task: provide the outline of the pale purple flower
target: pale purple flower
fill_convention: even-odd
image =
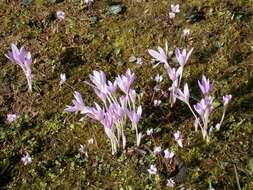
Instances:
[[[192,53],[193,49],[193,47],[188,53],[186,49],[183,49],[182,51],[178,48],[176,48],[175,51],[176,58],[181,67],[184,67]]]
[[[147,129],[146,133],[149,137],[150,136],[153,134],[153,128],[149,128],[151,129]]]
[[[227,107],[227,106],[230,102],[232,98],[232,95],[230,94],[228,95],[223,96],[223,106],[226,107]]]
[[[155,81],[158,83],[162,82],[163,78],[162,75],[157,74],[155,77]]]
[[[186,39],[190,34],[190,29],[186,28],[183,30],[183,37]]]
[[[198,83],[199,87],[200,88],[202,93],[205,97],[208,96],[209,93],[212,89],[212,84],[211,84],[209,79],[203,75],[202,78],[202,79],[200,82],[198,79]]]
[[[80,144],[80,146],[79,150],[80,154],[85,155],[85,157],[88,157],[87,147],[84,143],[84,145]]]
[[[94,91],[97,96],[105,103],[107,98],[107,94],[95,88],[94,87]]]
[[[160,89],[159,85],[155,85],[153,89],[155,92],[158,92]]]
[[[7,121],[9,122],[13,122],[14,121],[18,118],[16,114],[7,114]]]
[[[136,64],[141,65],[143,64],[143,62],[142,58],[137,58],[136,60]]]
[[[137,125],[140,119],[142,112],[142,108],[143,107],[139,106],[138,105],[137,112],[133,111],[129,111],[127,112],[128,116],[131,121],[133,125]]]
[[[167,180],[167,186],[172,188],[175,187],[176,184],[175,181],[171,178]]]
[[[61,73],[60,76],[60,86],[66,82],[66,74],[65,73]]]
[[[106,82],[107,82],[105,73],[102,71],[93,71],[93,75],[89,75],[89,77],[94,86],[93,85],[94,89],[96,89],[100,91],[106,95],[107,95],[108,91],[108,88]]]
[[[135,103],[136,98],[137,94],[135,90],[134,89],[130,89],[129,92],[129,96],[132,102]]]
[[[122,119],[126,113],[126,110],[124,106],[113,103],[112,102],[109,106],[108,112],[112,117],[114,121],[118,121]]]
[[[161,104],[161,100],[157,100],[155,99],[153,103],[155,107],[157,107]]]
[[[195,106],[194,104],[194,108],[196,111],[200,116],[203,121],[206,121],[208,118],[209,113],[211,113],[213,109],[212,103],[213,101],[213,97],[209,96],[209,97],[204,98],[199,101],[201,102],[198,102]]]
[[[174,133],[174,136],[175,140],[180,147],[183,147],[183,137],[180,131],[178,131]]]
[[[117,83],[115,80],[113,83],[110,81],[108,81],[108,84],[107,89],[110,94],[114,94],[116,91],[117,87]]]
[[[157,171],[157,169],[155,165],[150,165],[150,168],[148,170],[149,174],[152,175],[156,175]]]
[[[67,105],[67,109],[66,107],[65,111],[70,112],[79,112],[79,110],[81,114],[83,114],[87,113],[88,110],[86,109],[88,109],[84,104],[81,94],[79,92],[75,91],[74,94],[74,98],[76,98],[72,100],[73,106],[71,106]]]
[[[93,0],[84,0],[84,3],[88,5],[89,6],[95,1]]]
[[[173,5],[175,4],[171,4],[171,11],[174,13],[179,13],[180,11],[180,5],[179,4]]]
[[[167,67],[167,69],[166,67],[167,73],[169,77],[173,82],[177,80],[179,76],[179,72],[176,72],[178,71],[174,68]]]
[[[25,154],[27,155],[25,155],[21,158],[21,162],[22,161],[24,165],[27,165],[32,163],[32,159],[28,153]]]
[[[118,76],[116,79],[118,87],[126,94],[128,94],[129,89],[135,78],[135,77],[134,73],[131,73],[130,69],[128,69],[125,75]]]
[[[159,46],[158,45],[158,49],[157,47],[158,51],[152,50],[154,49],[149,49],[148,52],[153,58],[159,62],[159,63],[155,65],[154,67],[158,66],[160,62],[161,63],[165,63],[163,64],[168,65],[167,59],[169,58],[167,58],[168,52],[168,46],[166,41],[165,48],[166,49],[164,49]]]
[[[107,128],[111,129],[113,124],[113,120],[112,116],[108,113],[106,113],[105,112],[104,117],[101,121],[100,119],[101,124],[105,127],[103,128]]]
[[[31,68],[32,60],[31,53],[25,50],[26,49],[22,46],[19,50],[16,45],[12,43],[11,46],[11,51],[8,51],[8,53],[4,55],[8,58],[8,59],[17,64],[21,67],[26,77],[29,89],[29,91],[32,91],[32,77]]]
[[[169,12],[169,17],[170,19],[174,19],[176,15],[174,12]]]
[[[157,155],[161,153],[161,147],[160,146],[156,146],[155,148],[154,146],[154,154]]]
[[[168,149],[167,149],[165,150],[164,151],[164,158],[167,159],[172,159],[175,155],[176,154]]]
[[[179,89],[177,89],[177,92],[176,97],[187,104],[189,104],[189,97],[190,97],[188,85],[186,82],[184,86],[184,91],[183,92]]]
[[[65,13],[62,11],[57,11],[56,14],[56,18],[60,21],[64,20],[65,16]]]
[[[87,108],[86,112],[88,117],[89,117],[95,120],[99,121],[103,120],[105,116],[105,112],[104,108],[102,108],[96,103],[95,102],[95,107],[91,107]]]

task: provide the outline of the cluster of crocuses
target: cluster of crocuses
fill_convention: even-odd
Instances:
[[[172,82],[170,89],[169,87],[170,95],[170,103],[172,108],[175,103],[177,98],[176,97],[177,91],[180,87],[180,85],[183,74],[184,67],[188,61],[193,50],[193,48],[191,48],[187,53],[187,50],[185,49],[181,50],[178,48],[175,49],[175,56],[179,65],[179,67],[177,68],[172,67],[168,62],[168,46],[166,41],[165,47],[164,49],[160,47],[156,48],[158,49],[158,51],[151,49],[148,50],[149,54],[159,63],[154,66],[155,67],[160,63],[164,63],[165,68],[167,71],[168,76]]]
[[[211,113],[214,111],[213,103],[214,97],[210,95],[210,93],[212,89],[212,85],[210,81],[207,77],[203,76],[200,82],[199,80],[198,83],[200,89],[203,96],[202,98],[197,104],[193,105],[194,111],[192,108],[189,102],[190,95],[189,90],[189,88],[187,82],[184,86],[184,87],[183,91],[179,89],[177,91],[177,98],[181,100],[182,102],[186,103],[189,108],[194,116],[195,118],[194,127],[195,125],[195,128],[196,132],[198,128],[200,128],[202,133],[203,139],[204,139],[208,142],[210,139],[211,134],[213,129],[213,126],[209,126]],[[219,130],[222,123],[223,122],[228,105],[232,98],[232,95],[227,95],[223,96],[223,113],[220,122],[214,127],[218,130]]]
[[[103,104],[102,106],[95,102],[95,107],[89,107],[85,106],[82,97],[80,93],[75,91],[74,94],[75,99],[72,101],[73,105],[71,106],[67,106],[66,111],[71,112],[79,112],[101,123],[103,126],[106,134],[110,140],[112,147],[112,154],[115,154],[117,151],[117,147],[119,147],[121,141],[124,150],[126,146],[125,128],[127,124],[127,117],[131,121],[132,127],[135,131],[136,135],[136,143],[139,147],[142,135],[138,130],[137,126],[139,122],[142,112],[142,107],[137,105],[139,99],[135,90],[131,88],[131,86],[135,79],[135,74],[128,69],[124,75],[117,76],[114,82],[112,82],[106,79],[106,74],[102,71],[93,71],[93,75],[89,75],[90,81],[92,82],[85,82],[93,88],[97,96],[99,97]],[[121,90],[121,92],[117,92],[117,88]]]

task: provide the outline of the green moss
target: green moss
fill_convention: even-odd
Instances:
[[[0,59],[1,68],[0,79],[1,86],[0,95],[1,113],[0,144],[0,187],[10,189],[150,189],[165,189],[167,175],[162,173],[159,177],[149,177],[147,170],[149,164],[157,162],[148,151],[144,158],[137,153],[130,154],[121,152],[115,157],[111,156],[110,144],[104,134],[103,128],[89,121],[77,123],[81,116],[62,112],[66,105],[70,104],[73,97],[72,90],[65,86],[59,87],[59,73],[66,73],[68,82],[83,95],[86,105],[92,105],[94,100],[98,101],[91,88],[84,84],[92,70],[104,70],[111,79],[119,73],[123,73],[129,67],[136,72],[137,80],[135,84],[144,95],[143,99],[145,116],[140,127],[144,133],[147,128],[156,128],[157,132],[155,137],[163,148],[172,148],[185,164],[188,170],[188,176],[181,184],[193,189],[207,189],[210,181],[215,189],[237,189],[233,163],[237,167],[240,183],[243,189],[253,189],[251,168],[252,152],[252,71],[253,18],[252,14],[253,8],[251,1],[192,0],[181,3],[181,10],[173,23],[168,22],[168,12],[170,4],[175,2],[163,0],[159,1],[122,1],[127,7],[127,11],[121,15],[107,15],[108,4],[104,1],[95,1],[94,5],[88,8],[79,2],[65,2],[51,4],[45,1],[37,0],[28,6],[23,6],[17,1],[1,2],[0,22],[2,27],[0,34],[1,38]],[[197,81],[203,73],[214,81],[214,94],[217,98],[228,93],[233,94],[233,101],[228,110],[226,119],[221,131],[215,132],[209,145],[202,142],[200,131],[194,133],[193,119],[185,106],[179,102],[173,109],[169,109],[168,100],[164,98],[161,109],[150,108],[152,92],[152,77],[159,72],[167,79],[166,73],[162,66],[155,69],[149,64],[151,59],[146,50],[164,45],[166,39],[172,51],[176,46],[194,48],[192,59],[185,69],[184,82],[189,81],[193,88],[192,94],[198,98]],[[12,42],[24,45],[31,51],[33,57],[34,93],[28,95],[25,78],[20,68],[8,61],[4,56]],[[82,157],[78,150],[80,144],[85,144],[90,137],[95,137],[97,144],[88,149],[89,158]],[[177,130],[182,131],[187,145],[182,149],[178,148],[174,142],[173,133]],[[26,166],[22,165],[19,151],[23,149],[33,157],[33,164]],[[7,113],[17,113],[22,116],[14,124],[5,123]],[[63,10],[66,14],[66,19],[59,23],[52,16],[56,10]],[[131,55],[144,58],[144,65],[138,66],[127,61]],[[190,40],[186,43],[181,36],[182,30],[186,27],[191,29]],[[144,136],[142,149],[152,149],[153,145],[149,139]],[[214,115],[215,121],[221,113],[220,108]],[[164,80],[163,89],[168,88],[168,81]],[[90,17],[98,18],[94,23]],[[130,139],[134,138],[130,130]]]

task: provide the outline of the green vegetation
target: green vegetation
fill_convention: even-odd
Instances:
[[[165,189],[168,175],[159,169],[160,175],[155,177],[149,176],[147,169],[155,160],[151,153],[154,146],[147,135],[143,139],[140,149],[145,151],[146,155],[133,150],[134,132],[129,141],[126,152],[121,151],[115,156],[111,156],[111,148],[101,126],[89,120],[77,122],[81,116],[63,112],[64,108],[71,103],[73,97],[72,90],[65,85],[59,87],[60,73],[66,73],[68,83],[81,93],[87,105],[91,105],[94,100],[98,101],[91,88],[83,82],[93,70],[103,70],[109,78],[125,72],[128,67],[137,74],[135,85],[143,95],[143,115],[140,126],[143,133],[149,128],[154,128],[156,132],[154,137],[162,148],[172,148],[187,169],[187,174],[176,187],[184,186],[190,189],[208,189],[210,181],[214,189],[238,189],[236,178],[237,173],[241,189],[253,190],[253,66],[253,0],[199,0],[177,1],[159,0],[145,1],[129,0],[121,1],[124,9],[116,14],[110,13],[110,7],[113,3],[109,1],[95,0],[93,6],[87,7],[79,0],[57,2],[41,0],[27,1],[13,1],[1,0],[0,5],[0,38],[1,42],[0,53],[1,70],[0,75],[0,189],[120,189],[124,190],[139,189]],[[191,92],[198,100],[197,80],[205,73],[213,82],[213,93],[217,98],[228,93],[233,94],[233,99],[227,111],[227,115],[220,131],[214,132],[211,140],[207,145],[202,139],[200,131],[194,132],[193,119],[188,108],[179,100],[174,107],[170,108],[168,98],[163,98],[161,106],[154,109],[152,100],[152,79],[157,73],[164,74],[163,89],[167,89],[169,85],[165,69],[161,65],[154,69],[150,63],[151,58],[146,49],[162,46],[167,39],[170,51],[178,47],[194,47],[192,58],[186,66],[183,83],[187,81],[191,86]],[[13,42],[26,47],[31,52],[33,60],[33,93],[28,93],[26,80],[20,68],[13,64],[4,56]],[[179,3],[181,11],[173,22],[169,22],[168,11],[172,3]],[[98,142],[89,146],[88,159],[79,153],[79,144],[85,144],[92,137]],[[178,130],[182,131],[185,147],[179,149],[172,134]],[[33,159],[31,164],[25,166],[21,161],[21,151],[27,151]],[[128,62],[130,55],[143,58],[143,66]],[[8,123],[5,116],[10,113],[15,113],[20,116],[14,123]],[[190,28],[191,33],[187,44],[182,37],[182,32],[185,27]],[[54,17],[54,13],[59,10],[65,12],[65,19],[59,22]],[[218,109],[218,113],[214,115],[214,121],[218,122],[222,109]]]

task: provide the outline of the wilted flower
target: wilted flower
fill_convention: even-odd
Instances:
[[[208,78],[203,75],[202,78],[202,79],[200,82],[198,79],[198,83],[199,87],[200,88],[202,93],[205,97],[208,96],[209,93],[212,89],[212,84],[210,82]]]
[[[153,134],[153,128],[151,128],[147,130],[146,134],[149,136]]]
[[[167,159],[172,159],[174,157],[175,153],[171,151],[168,150],[170,149],[166,149],[165,151],[164,149],[164,158]]]
[[[160,146],[156,146],[155,148],[154,146],[154,154],[157,155],[161,153],[161,147]]]
[[[156,107],[160,105],[161,104],[161,100],[154,100],[154,106]]]
[[[169,12],[169,17],[170,19],[174,19],[176,15],[174,12]]]
[[[167,180],[167,186],[170,187],[175,187],[176,184],[174,180],[170,178],[170,179]]]
[[[80,146],[79,150],[80,154],[85,155],[85,157],[88,157],[88,154],[86,145],[84,145],[80,144]]]
[[[92,138],[88,139],[88,144],[91,145],[89,144],[94,144],[94,140],[95,139]]]
[[[29,89],[29,91],[32,91],[32,77],[31,68],[32,60],[31,53],[25,50],[26,49],[22,46],[19,50],[15,44],[11,44],[11,51],[8,51],[8,53],[4,55],[8,58],[8,59],[17,64],[21,67],[26,77]]]
[[[60,85],[64,84],[66,81],[66,74],[65,73],[61,73],[60,76]]]
[[[186,49],[183,49],[182,51],[178,48],[176,48],[175,52],[176,58],[181,67],[185,67],[184,66],[187,62],[191,54],[192,54],[193,48],[187,53]]]
[[[28,153],[25,154],[27,155],[25,155],[21,158],[21,162],[22,161],[24,165],[27,165],[32,163],[32,159]]]
[[[17,119],[17,115],[15,114],[7,114],[7,120],[8,122],[12,122],[16,120]]]
[[[186,39],[190,34],[190,29],[186,28],[183,30],[183,37]]]
[[[156,175],[157,171],[157,169],[155,165],[150,165],[150,168],[148,170],[149,174],[152,175]]]
[[[65,13],[62,11],[57,11],[56,14],[56,18],[60,21],[64,20],[65,16]]]
[[[174,133],[174,137],[177,143],[180,147],[183,147],[183,137],[180,131],[178,131]]]
[[[75,99],[73,101],[72,99],[73,106],[71,106],[67,105],[67,109],[66,107],[65,111],[72,112],[76,112],[80,111],[82,115],[83,114],[87,113],[88,109],[85,105],[84,107],[84,103],[81,95],[79,92],[75,91],[74,94]]]

